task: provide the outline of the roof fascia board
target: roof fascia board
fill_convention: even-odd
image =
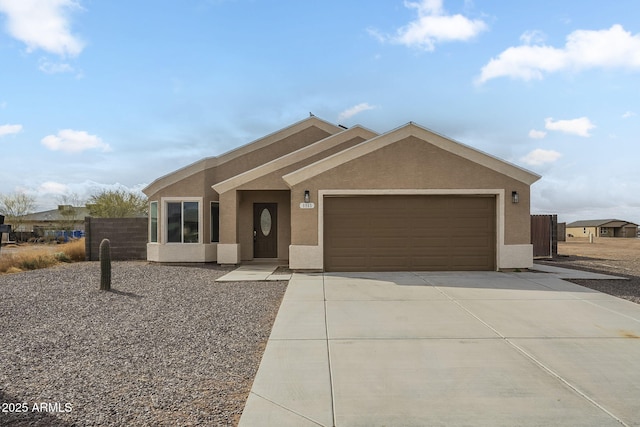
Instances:
[[[341,127],[332,124],[315,116],[311,116],[298,122],[253,141],[217,156],[208,157],[195,162],[161,177],[155,180],[141,191],[148,196],[155,193],[163,188],[176,183],[194,174],[219,165],[229,161],[253,151],[267,146],[310,127],[314,126],[326,131],[332,135],[344,131]]]
[[[305,119],[246,144],[225,153],[217,157],[218,160],[216,165],[222,164],[255,150],[265,147],[313,126],[317,127],[333,135],[344,131],[345,129],[314,116]]]
[[[212,185],[213,189],[220,194],[231,190],[256,179],[317,154],[356,137],[361,137],[366,140],[378,136],[378,134],[361,126],[357,125],[347,130],[330,136],[326,138],[257,167],[216,184]]]
[[[476,149],[429,130],[412,122],[411,122],[389,132],[361,143],[342,152],[326,158],[284,176],[284,180],[291,186],[295,185],[328,170],[411,136],[422,139],[439,148],[484,166],[529,185],[540,179],[539,175]]]
[[[202,159],[169,173],[155,180],[141,191],[148,196],[155,193],[160,190],[208,168],[217,164],[217,157],[207,157],[209,158]]]

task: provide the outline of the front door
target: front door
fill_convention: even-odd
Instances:
[[[277,203],[254,203],[253,227],[254,243],[254,258],[277,258]]]

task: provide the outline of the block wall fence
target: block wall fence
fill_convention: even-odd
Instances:
[[[146,247],[148,236],[148,218],[101,218],[85,217],[85,259],[88,261],[95,261],[99,260],[99,246],[102,239],[106,238],[110,240],[111,256],[113,260],[147,260],[147,254]]]

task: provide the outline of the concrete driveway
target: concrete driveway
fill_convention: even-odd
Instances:
[[[239,426],[549,426],[640,426],[640,306],[560,279],[569,276],[590,276],[590,274],[550,268],[551,272],[502,273],[498,272],[444,273],[423,272],[331,274],[294,274],[285,295]]]

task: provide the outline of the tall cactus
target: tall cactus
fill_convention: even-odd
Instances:
[[[100,271],[101,275],[100,286],[100,290],[104,290],[109,291],[111,288],[111,262],[110,241],[107,239],[103,239],[100,244],[99,249]]]

